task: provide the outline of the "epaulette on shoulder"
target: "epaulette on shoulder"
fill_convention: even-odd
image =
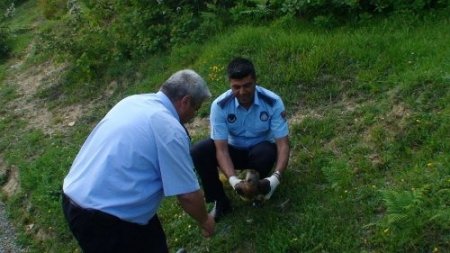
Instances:
[[[227,103],[231,101],[233,98],[234,100],[234,96],[231,92],[230,94],[226,96],[222,99],[217,102],[219,106],[223,109]]]
[[[276,99],[271,96],[267,94],[263,91],[259,91],[257,92],[259,97],[260,98],[271,107],[275,105]]]

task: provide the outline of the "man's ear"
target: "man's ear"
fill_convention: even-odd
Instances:
[[[191,104],[191,99],[192,99],[190,95],[186,95],[182,97],[181,100],[181,104],[184,106],[190,106]]]

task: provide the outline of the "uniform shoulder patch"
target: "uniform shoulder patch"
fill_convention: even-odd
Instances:
[[[285,120],[286,120],[286,111],[282,111],[280,114],[281,117]]]
[[[276,100],[277,99],[275,99],[264,92],[262,91],[258,91],[258,96],[266,103],[270,106],[272,107],[275,104]]]
[[[234,96],[232,93],[226,96],[222,99],[217,102],[219,106],[223,109],[227,103],[231,101],[234,97]]]

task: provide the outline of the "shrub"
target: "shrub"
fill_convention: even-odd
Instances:
[[[58,18],[64,14],[66,10],[66,0],[39,0],[39,6],[42,11],[45,18],[50,19],[54,19]]]
[[[10,48],[8,44],[9,31],[7,27],[0,27],[0,61],[5,59],[9,56]]]
[[[281,1],[241,0],[237,1],[217,0],[211,2],[201,1],[176,1],[162,0],[158,1],[120,0],[113,1],[101,0],[69,0],[67,4],[67,12],[60,23],[41,34],[44,41],[43,46],[48,52],[66,56],[65,61],[74,63],[70,75],[72,85],[80,84],[97,87],[91,81],[105,78],[105,74],[113,74],[112,78],[122,76],[136,64],[145,61],[151,54],[168,52],[175,47],[194,42],[200,43],[228,27],[244,23],[264,22],[288,16],[304,18],[321,27],[333,27],[347,20],[370,17],[375,14],[407,9],[418,11],[436,7],[446,7],[449,3],[445,0],[417,0],[410,6],[410,0],[387,0],[383,1],[367,0],[359,1],[291,0]],[[40,0],[48,16],[57,15],[55,6],[60,6],[63,0]]]

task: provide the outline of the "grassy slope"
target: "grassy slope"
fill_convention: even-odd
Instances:
[[[47,236],[39,242],[29,242],[30,236],[23,230],[22,242],[36,252],[72,252],[76,246],[62,218],[57,192],[75,154],[92,126],[117,99],[131,93],[155,90],[165,77],[178,68],[192,67],[207,77],[214,97],[227,88],[223,68],[232,56],[241,55],[252,58],[256,64],[260,84],[276,91],[284,98],[290,117],[292,153],[289,169],[277,193],[260,209],[233,197],[235,212],[218,224],[216,237],[204,241],[193,222],[180,209],[173,198],[165,200],[160,213],[172,250],[182,246],[193,252],[444,252],[449,250],[450,218],[449,203],[450,179],[448,154],[450,150],[449,122],[450,82],[450,27],[448,18],[430,16],[421,21],[407,16],[387,19],[364,25],[324,30],[285,20],[266,27],[239,27],[204,44],[182,47],[168,55],[149,60],[143,81],[128,86],[126,90],[98,106],[99,110],[83,116],[75,127],[50,138],[38,129],[29,131],[17,113],[1,108],[0,129],[2,136],[0,150],[5,161],[20,168],[22,191],[7,202],[18,225],[36,224],[31,234],[44,231]],[[2,84],[0,94],[3,102],[14,98],[14,90],[6,84]],[[14,74],[5,63],[0,70],[1,76]],[[33,8],[26,6],[17,18],[22,20]],[[29,42],[31,35],[27,32],[21,38]],[[208,106],[204,106],[200,114],[207,115]],[[209,134],[204,132],[193,138],[198,139]],[[18,57],[25,46],[16,48]]]

